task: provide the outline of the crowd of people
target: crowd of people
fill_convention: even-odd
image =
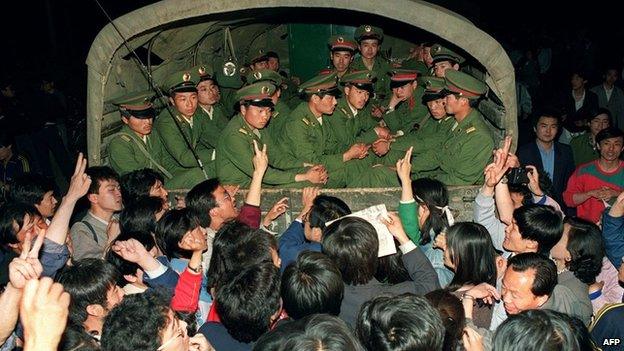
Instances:
[[[603,86],[586,91],[583,72],[574,72],[565,105],[536,109],[533,120],[534,138],[512,152],[512,138],[507,135],[498,149],[478,106],[487,95],[487,84],[462,70],[465,58],[442,45],[421,44],[402,68],[392,67],[377,54],[384,32],[367,24],[357,29],[355,41],[340,35],[329,39],[333,67],[297,87],[303,98],[291,95],[274,54],[261,52],[251,60],[247,84],[231,95],[236,104],[220,104],[219,81],[203,66],[175,73],[163,84],[171,105],[156,118],[151,92],[136,92],[111,101],[119,107],[123,128],[108,142],[109,166],[90,166],[80,153],[62,195],[48,174],[16,171],[6,185],[4,202],[0,208],[0,350],[52,350],[468,350],[617,350],[624,334],[624,176],[622,114],[617,108],[617,75],[607,69]],[[371,222],[353,215],[349,203],[322,192],[322,187],[359,187],[400,185],[395,211],[379,218],[393,238],[396,254],[380,255],[380,235]],[[263,187],[302,187],[302,210],[282,234],[267,230],[289,207],[282,199],[261,213]],[[471,222],[455,222],[447,186],[479,184]],[[4,165],[16,168],[10,135],[0,130]],[[186,197],[172,203],[167,189],[186,188]],[[249,189],[238,207],[239,186]]]

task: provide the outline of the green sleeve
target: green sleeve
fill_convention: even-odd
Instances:
[[[419,245],[421,236],[419,227],[418,222],[418,204],[414,201],[407,203],[400,202],[398,209],[399,217],[402,223],[403,228],[410,239],[417,245]]]
[[[441,151],[437,149],[430,149],[423,153],[412,158],[412,173],[415,173],[425,171],[430,171],[435,169],[439,167],[440,162],[439,158]]]
[[[317,141],[303,122],[299,120],[291,121],[287,126],[289,132],[284,134],[284,139],[292,155],[301,161],[317,164],[322,164],[329,168],[339,168],[343,163],[342,154],[328,155],[323,155],[319,148],[315,144]]]
[[[279,144],[271,137],[270,133],[266,133],[262,135],[264,140],[267,144],[267,150],[269,161],[271,166],[279,169],[286,170],[298,169],[303,168],[303,162],[293,157],[290,153],[284,152]]]
[[[389,112],[384,115],[383,118],[388,128],[394,133],[397,131],[402,129],[402,120],[400,111],[397,109],[394,110]]]
[[[136,160],[132,146],[132,141],[126,141],[119,137],[116,137],[110,141],[108,148],[109,154],[109,162],[111,167],[118,173],[122,175],[144,167],[145,166]]]
[[[198,167],[198,164],[188,146],[184,140],[171,117],[161,115],[160,122],[157,126],[159,136],[167,153],[173,158],[174,158],[179,165],[186,168]],[[200,159],[203,159],[200,154]]]
[[[494,144],[491,138],[481,133],[474,133],[470,139],[462,145],[461,152],[456,153],[453,157],[447,158],[440,163],[440,167],[443,172],[437,179],[442,182],[448,185],[465,185],[482,184],[484,180],[483,171],[491,158]]]
[[[428,137],[422,138],[419,133],[410,133],[398,138],[395,142],[391,144],[391,148],[394,150],[405,152],[411,147],[413,147],[412,155],[418,155],[423,153],[430,149],[438,149],[441,143],[439,138],[432,137]]]

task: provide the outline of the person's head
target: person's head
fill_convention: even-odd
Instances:
[[[116,284],[119,280],[119,273],[113,265],[101,259],[85,258],[74,262],[72,266],[65,266],[57,275],[55,280],[63,285],[65,290],[71,297],[68,322],[78,327],[100,329],[105,317],[111,310],[123,300],[123,290]],[[101,329],[95,331],[101,334]]]
[[[144,114],[140,114],[136,112],[128,111],[121,110],[121,118],[123,123],[128,126],[131,130],[137,134],[142,137],[143,136],[151,134],[154,120],[154,110],[149,108],[151,115]]]
[[[561,239],[552,249],[550,253],[552,258],[565,263],[568,268],[578,279],[587,284],[593,284],[596,280],[596,276],[601,272],[602,266],[602,261],[605,254],[605,249],[600,228],[595,224],[577,217],[566,217],[564,221],[564,230]]]
[[[449,285],[454,289],[458,289],[465,285],[477,285],[481,283],[487,283],[491,285],[496,285],[497,272],[496,263],[497,254],[493,245],[491,237],[487,229],[480,224],[471,222],[459,222],[450,227],[446,236],[446,248],[444,251],[444,264],[455,272],[453,279]]]
[[[433,58],[431,52],[432,46],[435,45],[431,42],[425,42],[421,44],[422,46],[422,57],[423,61],[426,65],[429,68],[433,66]]]
[[[269,121],[272,115],[273,108],[269,106],[258,106],[251,104],[240,103],[240,111],[243,117],[248,124],[252,127],[256,129],[261,129],[265,128]]]
[[[49,218],[54,215],[58,202],[54,195],[54,183],[47,178],[39,174],[31,173],[25,173],[15,178],[10,185],[7,200],[13,202],[17,202],[29,205],[35,207],[44,218]]]
[[[553,111],[544,111],[540,113],[535,121],[534,126],[534,131],[538,140],[544,143],[549,143],[554,141],[558,133],[560,124],[559,119],[559,115],[556,111],[552,110]]]
[[[238,216],[238,210],[235,204],[235,200],[219,182],[218,178],[213,178],[204,181],[194,186],[187,194],[185,198],[185,202],[188,209],[194,212],[199,220],[202,227],[212,227],[217,230],[221,225],[234,219]]]
[[[346,217],[331,224],[323,230],[322,246],[322,250],[336,265],[341,272],[344,283],[350,285],[355,285],[366,284],[373,278],[378,266],[378,260],[377,258],[379,243],[376,230],[370,223],[363,219],[354,217]]]
[[[122,232],[140,231],[150,233],[154,233],[156,229],[156,225],[158,221],[164,215],[165,211],[162,200],[159,198],[149,196],[147,197],[143,197],[127,206],[123,208],[119,216],[120,228]]]
[[[168,299],[162,294],[155,292],[130,295],[109,313],[105,321],[101,341],[102,351],[119,351],[150,350],[185,351],[189,350],[189,339],[186,329],[186,323],[178,318],[175,312],[170,308]],[[130,328],[134,325],[140,325],[140,328]]]
[[[433,67],[433,72],[436,77],[445,77],[445,74],[448,69],[459,70],[459,64],[452,60],[448,59],[446,60],[434,60]]]
[[[219,87],[214,79],[206,79],[201,81],[197,84],[198,96],[198,104],[206,106],[212,106],[219,102],[221,97]]]
[[[168,204],[168,192],[164,185],[164,177],[158,172],[148,168],[133,171],[122,176],[120,180],[121,193],[124,200],[124,205],[127,206],[143,197],[147,197],[149,196],[161,198],[163,202]]]
[[[119,279],[116,283],[118,286],[123,287],[127,284],[133,284],[142,287],[146,287],[143,283],[143,277],[144,273],[140,266],[137,263],[128,261],[124,259],[112,250],[109,249],[105,255],[105,260],[113,265],[117,270]],[[156,244],[154,238],[151,233],[147,232],[136,231],[132,232],[123,231],[111,242],[110,246],[111,246],[118,242],[133,239],[139,241],[154,257],[156,253]]]
[[[427,107],[431,115],[434,119],[439,120],[445,116],[447,115],[445,107],[446,103],[446,97],[442,97],[434,100],[430,100],[426,102]]]
[[[309,251],[305,251],[300,253],[296,261],[286,267],[281,280],[281,295],[283,302],[283,307],[289,316],[294,319],[300,319],[308,315],[319,313],[326,313],[334,315],[339,315],[344,291],[344,285],[340,272],[332,261],[322,253]]]
[[[493,342],[493,351],[510,351],[533,350],[538,351],[561,350],[571,351],[592,350],[590,349],[581,348],[579,341],[572,325],[572,317],[562,313],[550,310],[530,310],[511,316],[498,327],[494,335]]]
[[[363,109],[366,105],[368,101],[371,94],[371,90],[361,88],[355,85],[349,84],[344,88],[344,95],[347,100],[351,106],[358,110]]]
[[[265,262],[248,267],[238,272],[232,272],[217,289],[215,301],[216,309],[222,323],[232,337],[240,342],[249,343],[257,340],[262,334],[266,333],[277,319],[281,310],[279,290],[280,278],[278,269],[273,263]]]
[[[366,302],[362,306],[358,316],[356,331],[357,336],[367,350],[372,351],[411,350],[416,351],[421,350],[425,351],[442,350],[445,332],[443,323],[438,312],[425,298],[411,294],[403,294],[396,296],[380,296]]]
[[[280,267],[281,263],[278,253],[277,243],[274,237],[263,230],[259,230],[253,229],[244,224],[237,221],[232,221],[227,223],[217,232],[213,241],[213,249],[207,273],[207,286],[211,288],[218,286],[222,278],[231,272],[237,272],[246,267],[265,262],[272,262],[276,267]]]
[[[595,140],[600,152],[600,158],[605,161],[614,161],[619,159],[624,147],[624,132],[616,127],[611,127],[604,129],[597,134]]]
[[[538,309],[544,305],[552,293],[557,283],[557,270],[554,262],[542,254],[534,253],[522,253],[512,257],[508,260],[507,267],[502,282],[502,286],[501,295],[505,310],[510,315],[518,314],[523,311],[534,309]]]
[[[275,328],[261,336],[254,345],[253,350],[256,351],[280,351],[286,342],[287,342],[295,336],[304,332],[304,323],[311,317],[305,317],[302,319],[293,321],[286,323],[278,323]],[[313,316],[319,316],[318,314]]]
[[[10,160],[13,155],[13,146],[14,142],[11,136],[5,131],[0,131],[0,163]],[[0,113],[2,112],[1,105],[0,107]]]
[[[309,99],[308,101],[310,106],[314,108],[316,112],[326,115],[331,115],[334,111],[337,104],[337,96],[338,92],[330,94],[321,94],[323,93],[309,95]]]
[[[195,114],[198,104],[198,95],[197,91],[187,91],[185,92],[172,92],[169,98],[171,105],[181,114],[185,117],[189,118]]]
[[[366,39],[358,41],[358,47],[359,51],[363,58],[368,59],[374,59],[377,55],[379,51],[380,45],[381,44],[379,40],[374,38],[370,38]]]
[[[109,167],[103,166],[95,166],[87,168],[86,172],[92,181],[86,196],[92,209],[96,208],[102,211],[111,213],[120,211],[122,207],[122,196],[119,181],[119,176],[114,170]]]
[[[192,211],[185,208],[172,210],[166,213],[158,222],[156,226],[155,238],[159,248],[168,259],[177,258],[185,258],[190,259],[192,252],[188,244],[188,240],[206,240],[206,235],[204,234],[197,218]]]
[[[307,316],[302,319],[287,324],[295,324],[289,328],[288,339],[276,350],[283,351],[293,350],[308,351],[362,351],[366,350],[362,346],[346,323],[338,317],[325,314],[316,314]],[[269,351],[266,349],[259,349],[254,348],[254,351]]]
[[[333,66],[337,72],[342,73],[347,72],[348,69],[352,61],[353,61],[354,55],[353,51],[347,50],[332,50],[330,54],[331,61]]]
[[[39,230],[47,228],[45,222],[35,207],[21,203],[7,203],[0,207],[0,248],[4,251],[12,251],[18,254],[22,252],[22,246],[28,236],[34,240]]]
[[[62,336],[58,349],[60,351],[99,351],[101,350],[100,346],[96,340],[81,327],[79,328],[75,326],[68,326],[65,330]]]
[[[314,199],[313,204],[309,212],[303,217],[304,231],[306,239],[313,242],[321,242],[322,233],[326,226],[325,223],[335,220],[351,213],[349,206],[343,201],[336,197],[325,195],[319,195]]]
[[[445,330],[444,341],[442,350],[447,351],[451,351],[456,350],[458,342],[462,337],[465,324],[465,315],[461,300],[447,290],[441,289],[429,292],[424,296],[438,312],[441,318]]]
[[[404,84],[397,82],[398,83],[391,82],[392,93],[399,99],[408,99],[413,96],[415,90],[418,84],[416,80],[412,80],[404,83]]]
[[[547,255],[555,244],[560,240],[563,232],[563,223],[561,214],[551,206],[533,204],[523,206],[514,210],[512,219],[510,223],[506,223],[505,236],[503,243],[505,250],[517,253],[528,252],[538,252]]]
[[[420,178],[412,181],[412,188],[415,199],[419,206],[418,209],[419,226],[421,233],[421,244],[427,244],[433,239],[430,234],[436,235],[445,230],[450,226],[444,208],[448,206],[449,199],[447,187],[441,182],[437,180],[428,178]]]
[[[613,86],[618,79],[619,74],[619,70],[618,69],[613,67],[610,67],[605,70],[604,76],[603,74],[604,83],[610,86]]]
[[[276,72],[279,72],[280,66],[280,59],[278,54],[274,51],[268,51],[266,54],[267,60],[268,58],[267,64],[267,68],[272,70]]]
[[[583,89],[587,83],[588,82],[585,73],[577,70],[578,71],[573,72],[571,76],[570,81],[572,89],[576,90]]]
[[[592,136],[594,137],[601,131],[611,126],[612,124],[612,118],[611,113],[608,109],[604,108],[600,108],[594,112],[590,115],[589,122],[589,130]]]

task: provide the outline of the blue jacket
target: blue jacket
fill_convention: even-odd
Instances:
[[[279,254],[281,261],[281,272],[283,272],[288,265],[296,260],[300,252],[307,251],[312,251],[321,252],[321,244],[316,242],[311,242],[305,239],[303,224],[300,222],[295,220],[282,235],[279,241]]]
[[[617,270],[621,266],[624,255],[624,217],[613,217],[608,214],[608,210],[605,210],[602,219],[602,225],[603,227],[602,232],[607,256]]]

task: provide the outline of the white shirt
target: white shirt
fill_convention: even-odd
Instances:
[[[613,87],[610,89],[609,89],[604,85],[603,84],[603,89],[604,89],[607,100],[608,101],[609,101],[611,96],[614,89]]]
[[[323,116],[316,118],[320,125],[322,125],[323,120],[322,117]]]
[[[208,115],[210,120],[213,120],[214,107],[210,106],[210,110],[206,109],[204,106],[200,105],[200,106],[204,112],[205,111],[207,115]]]
[[[575,103],[575,110],[578,111],[583,105],[585,97],[585,91],[584,89],[583,94],[580,99],[577,99],[576,95],[572,91],[572,95],[574,99]]]
[[[354,108],[351,104],[347,102],[347,104],[349,107],[354,117],[357,116],[358,112],[358,110]]]

